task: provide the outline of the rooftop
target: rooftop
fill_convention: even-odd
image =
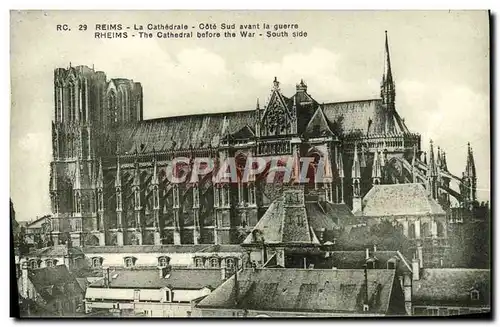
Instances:
[[[388,216],[411,215],[443,215],[446,213],[435,200],[428,196],[427,192],[421,183],[411,183],[409,184],[374,185],[363,199],[363,216]],[[393,199],[399,199],[396,201]]]
[[[360,269],[330,270],[314,269],[290,269],[275,268],[271,269],[246,269],[238,273],[238,293],[236,293],[234,276],[227,281],[201,301],[197,306],[201,308],[243,308],[251,310],[310,312],[339,312],[343,313],[363,311],[364,285],[364,271]],[[395,274],[394,270],[385,270],[371,269],[367,271],[368,283],[368,298],[370,306],[370,313],[386,313],[388,309],[394,282]]]

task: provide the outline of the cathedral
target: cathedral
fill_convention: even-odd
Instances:
[[[444,210],[450,210],[452,198],[464,208],[476,202],[476,174],[472,150],[469,146],[465,172],[459,178],[448,171],[445,151],[431,143],[427,151],[422,150],[421,136],[408,128],[396,108],[396,88],[392,73],[388,41],[386,34],[384,68],[380,89],[380,98],[345,102],[324,102],[315,99],[303,79],[297,83],[295,95],[282,94],[278,78],[274,78],[267,103],[251,105],[247,111],[191,115],[143,120],[143,89],[140,83],[121,78],[108,79],[105,73],[86,66],[57,68],[54,73],[55,118],[52,124],[53,158],[51,163],[50,192],[53,216],[52,239],[58,245],[62,232],[69,231],[72,244],[78,246],[188,244],[241,244],[269,207],[288,186],[282,183],[266,183],[259,178],[233,183],[215,183],[209,174],[195,183],[171,183],[167,177],[167,167],[175,157],[235,158],[238,165],[250,157],[270,158],[277,155],[314,158],[313,166],[322,159],[329,171],[330,179],[311,182],[303,186],[305,196],[327,202],[347,204],[355,215],[362,213],[362,199],[374,185],[416,183],[424,185],[428,196],[436,200]],[[459,185],[459,190],[453,189],[451,181]]]

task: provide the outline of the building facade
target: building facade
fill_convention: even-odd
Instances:
[[[278,79],[274,79],[268,101],[261,107],[258,100],[255,107],[245,111],[143,120],[142,84],[126,79],[107,79],[105,74],[85,66],[55,69],[54,77],[55,117],[52,125],[53,141],[50,187],[53,214],[52,225],[54,244],[58,243],[61,232],[69,228],[74,246],[190,244],[221,244],[242,243],[270,205],[288,187],[280,182],[266,183],[267,169],[247,180],[240,177],[233,183],[213,181],[213,172],[196,181],[179,184],[169,181],[167,168],[175,158],[186,157],[190,167],[194,159],[200,157],[213,158],[218,162],[235,157],[237,169],[241,171],[249,158],[258,157],[269,163],[277,156],[314,157],[310,167],[324,169],[321,180],[316,179],[317,170],[307,168],[310,183],[303,185],[306,196],[334,204],[347,204],[355,214],[361,211],[363,197],[374,184],[414,183],[424,184],[428,194],[446,208],[450,206],[450,195],[464,206],[475,201],[476,176],[472,152],[469,148],[466,171],[460,179],[447,170],[445,152],[439,148],[435,157],[432,144],[428,158],[422,149],[419,134],[410,131],[396,109],[396,93],[390,60],[388,40],[386,36],[384,69],[379,99],[322,103],[312,97],[305,82],[301,80],[296,86],[296,93],[290,96],[283,95]],[[450,186],[451,179],[463,186],[456,192]]]

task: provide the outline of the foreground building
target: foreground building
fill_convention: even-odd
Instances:
[[[168,266],[157,268],[148,268],[108,270],[104,278],[89,285],[85,295],[85,313],[94,314],[124,316],[169,317],[189,317],[191,313],[191,301],[207,295],[226,280],[227,276],[225,268],[218,269],[174,268]]]
[[[364,269],[344,269],[334,270],[312,269],[276,269],[245,269],[232,277],[213,292],[204,298],[193,303],[195,316],[204,317],[327,317],[405,315],[405,303],[403,291],[396,277],[395,270]]]
[[[476,176],[472,149],[468,153],[466,170],[461,178],[448,172],[445,152],[439,147],[436,154],[432,145],[427,157],[422,149],[419,135],[408,128],[396,109],[396,91],[391,66],[388,41],[386,37],[384,70],[380,91],[380,98],[346,102],[325,102],[314,99],[304,81],[297,83],[295,94],[286,96],[282,93],[279,81],[274,79],[268,101],[261,107],[258,101],[256,106],[244,111],[143,120],[143,89],[140,83],[120,78],[107,79],[105,73],[83,66],[55,69],[54,76],[55,117],[52,125],[53,159],[51,166],[50,190],[53,216],[52,223],[54,244],[58,244],[61,231],[70,230],[73,244],[77,246],[188,244],[219,244],[242,243],[274,200],[280,197],[285,186],[280,183],[266,183],[267,169],[248,180],[239,179],[235,183],[212,182],[213,172],[196,182],[179,184],[169,182],[167,167],[175,157],[206,157],[218,160],[236,158],[237,168],[242,169],[247,158],[258,157],[270,162],[276,155],[298,158],[308,157],[315,159],[307,169],[310,183],[304,186],[306,195],[333,204],[346,204],[356,213],[361,211],[362,199],[374,184],[423,183],[427,193],[447,210],[452,196],[465,208],[476,201]],[[457,181],[461,186],[459,191],[451,189],[450,181]],[[317,179],[318,167],[322,167],[325,178]]]
[[[18,289],[20,309],[24,310],[20,313],[30,316],[79,316],[83,314],[83,307],[84,291],[80,286],[77,280],[70,272],[67,266],[62,264],[56,266],[37,269],[32,269],[25,260],[21,260],[21,274],[18,280]]]

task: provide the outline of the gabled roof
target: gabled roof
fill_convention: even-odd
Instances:
[[[419,281],[412,282],[412,301],[419,304],[426,303],[433,304],[444,303],[462,304],[466,303],[470,306],[490,305],[490,270],[484,269],[445,268],[442,269],[422,269]],[[470,292],[475,289],[479,292],[479,300],[472,302]]]
[[[363,313],[364,283],[364,271],[360,269],[330,270],[316,269],[290,269],[275,268],[271,269],[246,269],[238,273],[238,283],[239,295],[236,299],[235,281],[234,276],[198,303],[197,308],[240,308],[250,310],[307,312],[358,313]],[[387,312],[394,283],[395,270],[368,269],[367,273],[368,279],[368,295],[370,307],[370,314],[375,313],[383,314]]]
[[[160,277],[160,273],[158,268],[143,268],[139,269],[127,269],[110,271],[110,288],[139,288],[150,289],[167,287],[171,289],[201,289],[207,287],[213,289],[220,285],[223,282],[222,277],[222,273],[220,269],[209,269],[205,268],[201,269],[191,268],[173,268],[164,278]],[[100,287],[104,287],[104,280],[99,280],[88,286],[89,288]]]
[[[319,106],[307,125],[302,135],[305,137],[315,138],[313,137],[331,137],[336,138],[335,133],[331,129],[322,109]]]
[[[363,216],[387,216],[410,215],[444,215],[445,213],[438,203],[428,195],[425,189],[421,184],[415,183],[409,183],[405,184],[374,185],[365,196],[363,200]]]

